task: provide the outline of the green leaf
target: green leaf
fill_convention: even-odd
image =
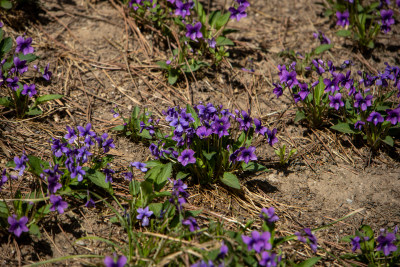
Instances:
[[[0,97],[0,105],[3,106],[7,107],[11,107],[12,103],[9,98],[10,97]]]
[[[299,110],[296,112],[296,115],[294,121],[296,123],[306,118],[305,113]]]
[[[34,223],[30,225],[29,228],[29,233],[33,235],[35,235],[40,238],[41,234],[40,235],[40,230],[37,224]]]
[[[336,32],[336,35],[342,37],[347,37],[351,35],[351,31],[349,30],[340,30]]]
[[[134,196],[138,195],[140,191],[140,182],[135,180],[134,180],[130,182],[129,186],[129,190],[131,195]]]
[[[12,46],[12,39],[9,37],[8,37],[4,39],[0,42],[0,54],[4,55],[5,54],[7,53],[11,50]]]
[[[108,193],[113,194],[113,189],[111,185],[111,183],[106,182],[105,179],[106,178],[104,174],[104,173],[101,172],[97,170],[89,169],[90,170],[86,171],[87,175],[87,177],[91,182],[107,191]]]
[[[233,174],[228,172],[224,172],[223,177],[219,179],[224,183],[224,184],[228,186],[236,189],[240,189],[240,184],[238,179],[236,175]]]
[[[318,55],[322,53],[327,50],[331,49],[333,46],[333,44],[323,44],[319,46],[314,50],[314,52],[317,56]]]
[[[168,66],[165,61],[159,61],[155,64],[159,65],[162,69],[168,69]]]
[[[152,183],[148,182],[149,181],[144,181],[140,183],[140,185],[142,192],[144,196],[144,197],[148,198],[153,192],[153,188]]]
[[[186,218],[192,216],[190,217],[195,217],[202,213],[202,209],[198,210],[195,210],[185,211],[185,215],[184,217]]]
[[[168,81],[171,85],[175,84],[178,78],[178,71],[175,69],[169,69],[168,72]]]
[[[392,137],[388,135],[385,137],[386,138],[382,140],[383,142],[392,147],[394,146],[394,141]]]
[[[204,150],[202,150],[202,153],[207,160],[210,161],[212,158],[217,152],[213,151],[213,152],[208,153]]]
[[[352,128],[351,130],[350,125],[349,123],[345,123],[341,122],[335,125],[331,126],[331,129],[344,133],[348,133],[351,134],[356,133]]]
[[[242,164],[242,169],[245,171],[253,172],[262,171],[269,171],[266,167],[262,165],[255,162],[249,162],[247,165],[244,161]]]
[[[301,267],[311,267],[315,265],[321,258],[322,257],[312,257],[314,258],[310,258],[294,266]]]
[[[40,108],[35,107],[34,108],[30,108],[25,114],[31,116],[41,115],[43,113],[42,110],[38,109]]]
[[[160,173],[155,180],[156,184],[161,184],[168,180],[166,179],[169,178],[172,176],[172,163],[166,163],[168,164],[164,164],[163,168],[161,169]]]
[[[322,97],[324,93],[325,86],[323,82],[323,78],[324,77],[320,76],[318,85],[315,87],[314,92],[313,98],[314,102],[314,106],[318,107],[319,105],[320,107],[320,102]]]
[[[186,112],[189,112],[192,116],[194,120],[195,120],[194,125],[196,128],[200,126],[201,126],[200,120],[196,112],[192,106],[188,104],[187,104],[186,108]]]
[[[1,0],[0,2],[0,6],[5,9],[11,9],[12,7],[12,5],[11,1],[7,0]]]
[[[178,172],[178,174],[176,176],[177,181],[179,179],[183,179],[189,176],[190,174],[191,173]]]
[[[219,11],[214,11],[210,14],[209,19],[209,23],[212,28],[215,28],[217,20],[218,20],[221,15],[221,12]]]
[[[231,12],[227,12],[223,15],[218,17],[216,21],[215,28],[216,26],[216,30],[218,30],[224,26],[225,25],[226,25],[229,20],[231,14],[229,13]]]
[[[153,160],[145,162],[146,163],[146,167],[149,168],[151,168],[162,165],[164,164],[162,163],[158,160]]]
[[[163,204],[161,203],[152,203],[148,205],[149,209],[149,210],[153,211],[154,215],[158,218],[160,217]]]
[[[114,127],[110,130],[115,131],[122,131],[126,128],[125,127],[124,125],[119,125]]]
[[[34,54],[30,53],[32,54],[23,55],[25,54],[20,53],[19,55],[18,53],[18,58],[21,60],[25,60],[29,63],[39,58],[39,57]]]
[[[157,165],[149,169],[146,173],[144,177],[146,181],[148,181],[152,183],[155,181],[156,181],[157,177],[159,176],[161,171],[163,167],[163,164],[159,164],[161,165]]]
[[[62,98],[63,96],[64,95],[54,94],[50,94],[48,95],[44,95],[37,98],[35,102],[35,106],[39,105],[45,102],[53,100]]]
[[[32,172],[38,176],[43,173],[43,168],[46,169],[50,168],[49,167],[49,163],[40,159],[40,158],[33,156],[29,155],[27,156],[29,160],[28,163],[30,167]]]
[[[218,46],[233,46],[234,44],[231,40],[225,37],[221,36],[219,36],[216,40],[217,47]]]
[[[374,49],[375,46],[373,40],[370,40],[367,44],[366,46],[371,49]]]
[[[5,202],[1,201],[0,202],[0,217],[3,218],[7,218],[9,216],[7,206]]]

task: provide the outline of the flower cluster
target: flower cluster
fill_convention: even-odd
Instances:
[[[297,238],[299,241],[307,244],[308,243],[311,249],[315,252],[316,252],[318,247],[317,238],[312,234],[311,229],[307,228],[303,229],[304,233],[297,232],[294,234],[298,237]]]
[[[230,19],[235,19],[238,21],[243,18],[247,16],[246,10],[250,5],[250,3],[246,0],[235,0],[235,2],[237,6],[236,8],[234,7],[230,7],[229,10],[230,14],[231,12]]]

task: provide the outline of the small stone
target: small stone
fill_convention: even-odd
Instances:
[[[353,200],[349,199],[346,199],[347,203],[352,204]]]

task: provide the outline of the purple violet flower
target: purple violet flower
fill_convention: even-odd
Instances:
[[[220,118],[219,118],[216,116],[215,115],[214,121],[211,126],[212,131],[215,135],[216,134],[221,138],[224,136],[228,136],[229,134],[228,130],[230,127],[229,117],[224,116]]]
[[[396,241],[396,237],[394,233],[387,233],[387,234],[385,237],[382,233],[377,239],[378,244],[377,249],[378,251],[382,251],[383,252],[385,256],[387,256],[392,252],[396,251],[397,250],[397,246],[392,243]]]
[[[196,131],[196,135],[201,139],[202,139],[206,138],[212,134],[212,129],[208,128],[205,127],[205,126],[202,126],[198,127]]]
[[[79,136],[84,137],[85,137],[89,136],[94,138],[95,136],[96,138],[96,134],[92,131],[91,130],[91,125],[92,127],[91,123],[88,123],[85,127],[85,128],[81,126],[77,126],[77,128],[79,132]]]
[[[22,176],[27,165],[26,164],[29,160],[27,156],[26,157],[25,152],[24,151],[20,158],[19,159],[16,155],[14,158],[14,162],[16,166],[15,166],[14,170],[17,171],[19,170],[19,172],[18,176]]]
[[[197,223],[196,219],[192,217],[188,217],[188,218],[182,221],[182,225],[185,225],[189,227],[190,232],[193,232],[200,229],[200,228]]]
[[[12,78],[7,78],[6,80],[8,88],[9,86],[12,90],[17,91],[19,88],[19,83],[18,85],[19,78],[16,76]]]
[[[310,93],[309,88],[308,90],[308,85],[305,83],[301,84],[299,83],[300,92],[299,90],[298,94],[299,96],[302,101],[305,100]]]
[[[6,168],[4,168],[2,172],[0,183],[0,192],[2,188],[2,187],[8,180],[8,178],[6,174]]]
[[[180,156],[177,158],[180,163],[184,166],[185,166],[190,163],[194,163],[196,162],[196,158],[194,156],[195,152],[193,150],[189,149],[186,149],[182,151]]]
[[[146,164],[144,163],[138,162],[135,162],[131,163],[131,166],[135,167],[139,170],[143,172],[145,172],[149,169],[146,168]]]
[[[392,125],[395,125],[400,122],[400,107],[397,108],[392,110],[390,109],[388,109],[386,110],[387,114],[386,121],[390,121]]]
[[[338,93],[334,96],[329,95],[330,105],[330,107],[335,108],[333,109],[339,110],[339,108],[344,106],[344,102],[342,101],[342,97],[340,93]]]
[[[49,69],[49,64],[51,63],[48,63],[46,67],[45,66],[43,74],[42,76],[45,80],[50,81],[52,74],[51,70],[50,72]]]
[[[235,9],[234,7],[230,7],[229,10],[230,14],[231,12],[230,19],[236,19],[238,21],[243,18],[247,16],[246,10],[246,6],[242,5]]]
[[[259,216],[260,218],[265,220],[267,223],[271,224],[279,220],[279,217],[275,214],[275,210],[274,207],[270,207],[269,209],[263,208],[262,207],[261,214]]]
[[[117,256],[115,252],[113,257],[107,256],[105,257],[104,262],[105,266],[108,267],[123,267],[125,266],[127,262],[127,258],[123,255],[122,255],[117,258]]]
[[[317,31],[319,32],[313,33],[314,38],[320,41],[321,44],[330,44],[331,42],[329,38],[325,36],[325,34],[320,30]]]
[[[272,246],[269,241],[270,241],[271,235],[269,232],[265,232],[261,234],[257,231],[253,231],[251,234],[251,237],[246,236],[242,234],[242,240],[247,246],[248,251],[251,251],[253,248],[257,253],[261,253],[261,251],[265,250],[269,250],[273,247]]]
[[[136,219],[141,220],[142,220],[142,226],[144,226],[144,227],[149,225],[149,216],[150,218],[153,214],[153,211],[150,211],[148,206],[143,209],[144,208],[138,208],[137,211],[138,215],[137,215]]]
[[[216,45],[216,41],[214,37],[210,39],[207,39],[207,44],[208,42],[209,47],[215,49]]]
[[[31,48],[32,38],[29,37],[25,39],[21,36],[18,36],[16,39],[17,46],[15,50],[16,53],[21,53],[21,51],[24,55],[29,54],[34,52],[34,48],[32,46]]]
[[[272,84],[276,87],[273,89],[273,93],[277,96],[278,99],[283,93],[283,89],[281,85],[279,84],[274,83]]]
[[[186,37],[188,37],[192,40],[194,41],[198,39],[196,38],[202,38],[203,36],[203,35],[200,30],[201,30],[202,26],[201,22],[197,22],[194,26],[191,24],[186,24],[187,34],[186,32]]]
[[[296,71],[292,70],[294,71],[289,72],[285,69],[283,69],[280,75],[279,74],[281,83],[285,83],[289,88],[291,88],[296,85],[298,85],[298,82],[296,76],[297,76]]]
[[[113,178],[112,175],[115,174],[115,171],[109,168],[104,168],[103,172],[105,175],[105,182],[110,183],[112,183],[113,180],[111,179]],[[109,166],[108,164],[107,166]]]
[[[359,108],[361,108],[362,111],[366,111],[368,107],[372,105],[372,103],[371,101],[373,97],[372,95],[367,95],[364,99],[361,93],[357,93],[355,96],[355,98],[354,107]]]
[[[73,178],[77,177],[77,179],[79,182],[83,180],[83,176],[87,174],[86,173],[81,166],[77,165],[79,166],[73,167],[71,174],[71,178]]]
[[[61,140],[57,139],[53,139],[52,145],[51,148],[52,153],[58,158],[62,156],[63,154],[68,152],[69,150],[66,143],[61,142]]]
[[[276,136],[277,130],[275,127],[272,131],[268,129],[267,130],[267,138],[268,136],[267,142],[268,142],[270,146],[272,146],[276,143],[278,142],[278,138]]]
[[[25,60],[21,60],[17,57],[14,57],[13,61],[14,63],[14,68],[13,68],[9,71],[13,72],[11,73],[18,72],[21,74],[26,73],[24,72],[28,71],[28,66],[26,65],[27,61]]]
[[[91,198],[89,198],[85,204],[85,207],[90,208],[95,208],[95,201]]]
[[[372,122],[375,126],[379,123],[382,123],[384,120],[380,113],[374,111],[372,112],[371,113],[367,119],[368,122]]]
[[[238,115],[236,119],[239,123],[240,124],[239,129],[244,131],[248,131],[251,128],[253,120],[248,113],[243,110],[241,112],[241,117],[238,113]]]
[[[250,161],[257,160],[257,156],[254,153],[254,151],[257,149],[253,146],[248,147],[250,148],[243,149],[237,159],[239,161],[244,161],[247,165],[249,162]]]
[[[265,135],[265,134],[267,130],[267,128],[262,126],[262,125],[261,121],[255,118],[254,120],[255,128],[255,133],[257,133],[261,135]]]
[[[355,236],[354,238],[350,238],[352,247],[352,252],[354,253],[357,249],[361,249],[360,246],[360,240],[361,240],[359,236]]]
[[[395,21],[393,17],[392,18],[393,14],[393,10],[382,10],[384,9],[380,10],[381,18],[382,20],[380,21],[381,27],[381,29],[385,34],[391,31],[391,27],[389,27],[395,23]]]
[[[132,181],[133,179],[133,173],[131,172],[125,172],[121,174],[123,175],[125,180]]]
[[[68,143],[71,144],[77,139],[76,133],[74,128],[67,126],[66,128],[68,132],[64,137],[65,139],[69,140]]]
[[[318,246],[317,242],[317,238],[312,234],[311,229],[307,228],[306,228],[304,229],[303,229],[305,234],[303,236],[301,233],[297,232],[295,234],[300,242],[307,243],[307,240],[312,250],[315,252],[317,251],[317,246]]]
[[[360,120],[359,120],[354,124],[354,128],[359,130],[361,131],[363,127],[365,124],[366,123]]]
[[[175,15],[179,15],[183,17],[181,18],[184,18],[191,15],[190,10],[194,6],[194,2],[190,1],[186,3],[181,2],[183,1],[177,0],[175,2],[176,7],[177,7],[175,11]]]
[[[278,258],[276,253],[272,253],[267,251],[263,251],[261,254],[261,258],[259,262],[259,265],[262,266],[273,267],[278,266],[276,265],[280,262],[280,258],[279,256]]]
[[[221,259],[225,258],[228,253],[229,249],[228,248],[225,244],[223,240],[220,248],[220,252],[217,257],[217,258]]]
[[[61,196],[51,195],[50,196],[50,201],[52,204],[51,208],[50,206],[50,211],[54,211],[57,210],[59,214],[60,214],[64,213],[64,210],[68,207],[68,203],[64,201],[63,201]]]
[[[339,80],[335,77],[331,79],[324,79],[324,83],[326,86],[324,91],[327,92],[331,92],[333,95],[335,92],[340,90],[339,85]]]
[[[240,5],[238,6],[243,6],[247,8],[248,6],[249,8],[250,4],[247,0],[236,0],[236,2]]]
[[[36,96],[37,92],[35,88],[35,84],[29,84],[31,85],[25,84],[23,86],[23,90],[21,92],[22,95],[28,95],[31,99],[35,94]]]
[[[17,217],[14,213],[13,215],[8,217],[8,223],[10,224],[9,231],[13,233],[19,238],[23,231],[24,232],[29,232],[29,230],[26,224],[28,222],[28,218],[25,216],[24,216],[19,219],[17,219]]]
[[[338,20],[336,24],[337,25],[343,27],[347,27],[345,26],[349,25],[349,12],[350,11],[346,10],[342,13],[338,11],[337,10],[336,15]]]

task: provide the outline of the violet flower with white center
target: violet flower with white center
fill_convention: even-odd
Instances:
[[[22,74],[29,70],[27,64],[26,66],[27,61],[25,60],[21,60],[17,57],[14,57],[13,61],[14,63],[14,67],[10,70],[12,73],[19,72],[19,74]]]
[[[17,237],[21,237],[19,236],[24,232],[29,232],[29,230],[27,226],[26,225],[28,221],[28,217],[24,216],[19,219],[17,219],[17,215],[13,214],[13,215],[8,217],[8,223],[10,224],[9,231],[10,232],[14,233]]]
[[[309,88],[308,90],[308,85],[305,83],[301,84],[299,83],[300,92],[299,90],[298,94],[299,96],[302,101],[305,100],[310,93]]]
[[[272,84],[276,87],[273,89],[273,93],[277,96],[278,99],[283,93],[283,89],[281,85],[279,84],[274,83]]]
[[[51,195],[50,196],[50,201],[52,204],[51,208],[50,206],[50,211],[54,211],[57,210],[59,214],[60,214],[64,213],[64,210],[68,207],[68,203],[64,201],[63,201],[61,196]]]
[[[397,250],[397,246],[392,243],[396,241],[396,237],[394,233],[387,233],[386,236],[382,233],[377,239],[378,245],[376,249],[383,252],[385,256],[388,256],[391,252],[395,252]]]
[[[331,95],[329,95],[330,105],[329,103],[330,107],[331,107],[337,110],[339,110],[339,108],[344,106],[344,101],[343,103],[341,95],[342,94],[338,93],[337,94],[333,96]]]
[[[88,123],[85,127],[85,128],[81,126],[77,126],[77,128],[79,132],[79,136],[84,137],[85,137],[89,136],[94,138],[95,136],[96,138],[96,134],[92,131],[91,130],[91,125],[92,127],[91,123]]]
[[[349,12],[350,11],[346,10],[342,13],[338,11],[336,12],[337,20],[338,18],[336,25],[343,27],[347,27],[345,26],[349,25]]]
[[[148,226],[149,224],[149,216],[150,218],[153,214],[153,211],[150,211],[148,206],[143,209],[144,208],[138,208],[137,211],[138,214],[136,218],[137,219],[142,221],[142,226]]]
[[[32,40],[31,36],[25,39],[21,36],[18,36],[16,39],[17,46],[15,50],[16,53],[21,53],[21,52],[25,55],[29,54],[34,52],[34,48],[31,46]]]
[[[267,142],[268,142],[270,146],[274,146],[273,145],[278,142],[278,138],[276,136],[277,130],[275,127],[272,131],[268,129],[267,130],[267,138],[268,136]]]
[[[292,70],[294,71],[289,72],[285,69],[283,69],[280,75],[280,82],[285,84],[290,88],[291,88],[296,85],[298,85],[298,81],[296,77],[297,75],[296,71]]]
[[[189,227],[190,232],[193,232],[200,229],[200,228],[197,223],[196,219],[192,217],[188,217],[188,218],[182,221],[182,225],[185,225]]]
[[[9,86],[12,90],[17,91],[19,89],[19,85],[18,84],[19,78],[16,76],[12,78],[7,78],[6,80],[8,88]]]
[[[202,38],[203,36],[203,35],[200,30],[201,30],[202,26],[201,22],[198,22],[194,25],[190,24],[186,24],[187,34],[186,32],[186,37],[189,37],[191,40],[196,41],[198,37],[199,38]]]
[[[185,166],[190,163],[194,163],[196,162],[196,158],[194,156],[195,152],[191,149],[186,149],[182,151],[180,156],[176,159],[184,166]]]
[[[280,261],[281,257],[277,257],[277,255],[276,253],[272,253],[267,251],[263,251],[261,254],[261,259],[259,260],[259,264],[260,266],[273,267],[277,266],[277,265]]]
[[[61,140],[57,139],[53,139],[52,146],[51,145],[51,150],[53,153],[57,158],[61,157],[64,153],[68,152],[69,150],[67,146],[67,143],[63,143]]]
[[[81,166],[80,167],[79,165],[75,167],[71,166],[72,167],[71,178],[75,178],[76,177],[79,182],[83,180],[83,176],[87,174],[86,173]]]
[[[145,172],[149,169],[146,168],[146,164],[144,163],[138,162],[135,162],[131,163],[131,166],[135,167],[139,170],[143,172]]]
[[[0,192],[2,188],[2,187],[8,180],[8,178],[6,172],[6,168],[4,168],[2,172],[0,183]]]
[[[324,83],[326,86],[324,91],[327,92],[331,92],[333,95],[335,92],[336,91],[340,91],[339,84],[339,80],[335,78],[331,78],[333,79],[324,79]]]
[[[391,31],[391,24],[392,26],[395,22],[394,18],[392,17],[393,15],[393,10],[382,10],[384,9],[380,10],[381,18],[382,20],[380,21],[381,27],[381,29],[385,34]]]
[[[208,42],[209,47],[215,49],[217,43],[216,42],[215,38],[214,37],[210,39],[207,39],[207,44]]]
[[[239,129],[245,131],[249,130],[252,126],[253,119],[252,119],[248,113],[243,110],[241,112],[241,117],[238,113],[238,115],[236,119],[239,123],[240,124]]]
[[[359,108],[361,108],[362,111],[366,111],[369,106],[372,106],[372,100],[373,96],[371,95],[367,95],[364,99],[361,93],[357,93],[354,98],[355,98],[354,105],[354,107]]]
[[[267,130],[267,128],[262,126],[261,121],[256,118],[254,119],[255,129],[255,133],[257,133],[261,135],[265,135],[265,134]]]
[[[367,119],[368,122],[372,122],[375,126],[379,123],[382,123],[384,120],[380,113],[374,111],[372,112],[371,113]]]
[[[242,150],[237,159],[239,161],[243,161],[247,164],[251,161],[257,160],[257,156],[254,153],[256,149],[254,146],[249,146],[251,147]]]
[[[229,10],[230,14],[231,12],[230,19],[236,19],[238,21],[243,18],[246,17],[247,17],[246,8],[246,6],[242,5],[240,5],[236,10],[234,7],[230,7]]]
[[[269,209],[263,208],[262,207],[261,214],[259,216],[260,218],[265,220],[267,223],[271,224],[279,220],[279,217],[275,214],[275,210],[274,207],[270,207]]]
[[[18,176],[22,176],[26,167],[27,167],[26,163],[30,160],[28,158],[25,154],[25,152],[24,151],[20,158],[19,159],[16,155],[14,158],[14,162],[16,166],[15,166],[14,170],[19,172]]]
[[[48,63],[44,69],[44,71],[42,75],[42,76],[46,81],[50,81],[52,74],[51,70],[50,72],[49,69],[49,64],[51,63]]]
[[[179,15],[182,16],[183,20],[186,16],[190,16],[191,15],[190,10],[194,5],[194,3],[190,1],[186,3],[181,2],[183,1],[177,0],[175,2],[176,7],[177,7],[175,11],[175,15]]]
[[[202,139],[206,138],[212,134],[212,129],[208,128],[205,127],[205,126],[202,126],[198,127],[196,131],[196,135],[201,139]]]
[[[112,183],[113,176],[111,175],[115,174],[115,171],[109,168],[104,168],[103,172],[105,175],[105,181],[108,183]],[[109,165],[110,164],[106,165],[109,166]]]
[[[400,121],[400,107],[397,108],[392,110],[390,109],[386,109],[386,111],[388,115],[386,117],[386,121],[390,121],[392,125],[395,125],[399,123]]]
[[[35,84],[29,84],[31,85],[25,84],[23,86],[23,90],[21,92],[22,95],[28,95],[31,99],[35,94],[36,96],[37,92],[35,88]]]
[[[257,231],[253,231],[251,234],[251,237],[246,236],[242,234],[242,240],[247,246],[248,251],[250,251],[254,249],[257,253],[261,253],[261,251],[265,250],[269,250],[272,248],[272,244],[270,242],[271,235],[270,232],[263,232],[262,234]]]
[[[359,120],[354,124],[354,128],[359,130],[361,131],[363,127],[365,124],[366,123],[360,120]]]
[[[352,247],[352,252],[354,253],[357,249],[361,249],[360,244],[360,240],[361,240],[359,236],[355,236],[354,238],[350,238]]]
[[[105,266],[108,267],[123,267],[125,266],[127,262],[127,258],[123,255],[122,255],[117,258],[117,256],[115,252],[113,256],[114,257],[107,256],[105,257],[104,262]]]

